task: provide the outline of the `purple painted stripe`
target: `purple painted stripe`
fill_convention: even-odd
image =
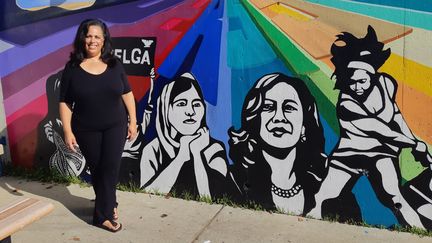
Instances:
[[[17,46],[8,50],[4,52],[0,53],[0,73],[2,77],[4,77],[24,66],[37,60],[63,47],[72,43],[75,33],[77,27],[73,27],[61,32],[54,34],[51,36],[44,38],[26,46],[27,47],[21,47]]]
[[[19,92],[12,95],[6,99],[5,98],[4,102],[5,113],[7,117],[23,107],[31,102],[35,99],[46,93],[46,80],[53,74],[51,73],[34,82],[30,85],[26,87]],[[60,69],[56,71],[57,73]]]
[[[71,49],[70,45],[60,49],[39,59],[31,64],[32,65],[27,65],[20,69],[3,78],[2,79],[3,95],[4,99],[18,92],[32,83],[36,80],[40,79],[48,73],[52,73],[56,70],[63,67],[67,60],[67,56]]]
[[[12,48],[15,46],[8,43],[1,40],[0,41],[0,53],[7,50],[8,49]]]
[[[0,32],[0,38],[6,41],[11,39],[19,40],[25,38],[43,38],[23,47],[15,47],[0,53],[0,75],[3,77],[36,60],[64,46],[72,43],[77,24],[90,16],[103,19],[108,22],[115,23],[132,23],[136,22],[183,1],[181,0],[169,0],[163,1],[157,0],[147,8],[140,8],[139,6],[145,4],[150,4],[148,0],[140,0],[142,1],[128,3],[85,12],[54,19],[50,19],[10,29]],[[59,32],[53,34],[52,30],[58,30]],[[39,31],[34,31],[36,29]]]
[[[154,0],[156,1],[151,1],[147,3],[142,4],[137,6],[139,8],[144,8],[154,5],[163,1],[164,0]]]

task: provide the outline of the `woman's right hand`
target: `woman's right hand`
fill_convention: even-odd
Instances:
[[[190,146],[191,142],[199,136],[199,134],[194,134],[196,135],[185,135],[180,138],[180,147],[179,152],[177,157],[182,159],[183,162],[187,161],[191,159],[191,151]]]
[[[412,154],[417,162],[418,161],[425,167],[431,167],[432,169],[432,157],[427,149],[427,145],[423,142],[417,139],[415,148],[413,148],[412,153]]]
[[[415,151],[422,153],[426,152],[427,149],[427,145],[423,142],[419,140],[417,140],[415,146]]]
[[[72,132],[68,132],[64,134],[65,142],[66,146],[71,150],[75,152],[77,152],[76,149],[77,146],[78,148],[78,145],[76,141],[76,139],[73,133]]]

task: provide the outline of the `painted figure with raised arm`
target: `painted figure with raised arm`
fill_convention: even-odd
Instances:
[[[338,197],[342,191],[350,190],[358,178],[363,175],[367,175],[378,198],[385,206],[394,211],[400,223],[423,228],[423,224],[415,210],[409,205],[401,193],[399,182],[401,178],[398,157],[402,148],[412,148],[412,152],[415,158],[425,166],[430,166],[430,156],[427,150],[427,146],[413,135],[403,117],[395,101],[397,89],[397,83],[389,74],[377,72],[390,56],[390,49],[383,50],[384,44],[378,41],[377,36],[373,28],[369,25],[366,37],[358,38],[349,33],[344,32],[339,35],[331,48],[332,57],[331,61],[336,66],[333,76],[337,79],[335,88],[340,90],[336,110],[340,127],[340,140],[331,155],[329,172],[316,196],[316,207],[308,214],[316,218],[322,218],[322,204],[325,200]]]

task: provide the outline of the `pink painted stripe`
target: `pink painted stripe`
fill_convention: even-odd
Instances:
[[[4,104],[6,116],[8,116],[15,112],[42,95],[46,94],[46,80],[52,75],[56,73],[63,68],[60,68],[34,82],[28,86],[4,100]]]
[[[9,141],[11,145],[15,145],[18,141],[37,128],[38,123],[46,116],[47,112],[47,100],[45,95],[42,95],[31,102],[11,115],[6,117],[6,122],[8,126],[8,131]]]

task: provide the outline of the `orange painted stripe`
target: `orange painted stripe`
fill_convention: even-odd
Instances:
[[[398,105],[404,118],[412,132],[422,140],[428,144],[432,144],[432,124],[430,120],[432,112],[432,97],[428,96],[421,92],[419,92],[415,89],[401,82],[398,82],[398,89],[396,99]]]

